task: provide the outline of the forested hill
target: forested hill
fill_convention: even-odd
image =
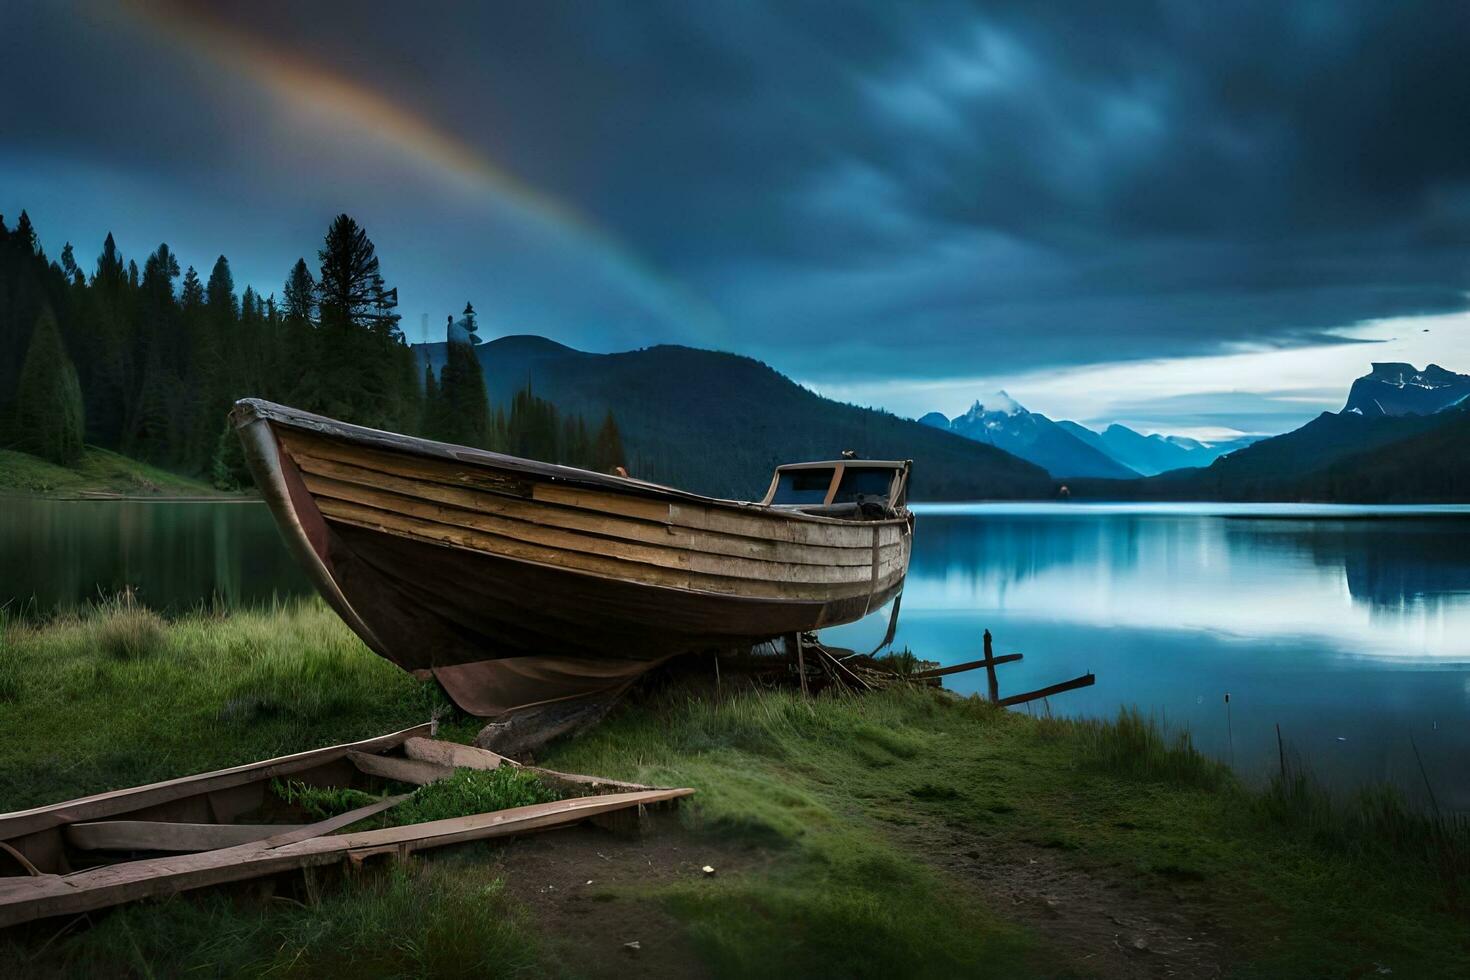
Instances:
[[[719,496],[749,499],[764,493],[774,467],[780,463],[835,457],[848,448],[867,458],[914,459],[914,499],[1051,498],[1055,484],[1042,469],[993,447],[882,412],[835,402],[805,389],[761,362],[733,354],[675,346],[660,346],[623,353],[590,355],[535,336],[510,336],[477,346],[492,405],[504,408],[525,384],[563,410],[596,419],[609,409],[616,415],[633,475]],[[438,369],[445,361],[444,343],[417,346],[416,351]]]
[[[1326,413],[1299,429],[1228,454],[1204,469],[1176,470],[1145,479],[1126,481],[1085,480],[1072,483],[1073,496],[1105,499],[1356,502],[1391,503],[1463,501],[1470,472],[1470,410],[1455,407],[1432,415],[1366,416],[1350,412]]]

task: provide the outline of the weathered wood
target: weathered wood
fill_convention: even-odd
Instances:
[[[96,820],[155,806],[185,797],[299,772],[345,756],[350,751],[373,753],[387,750],[414,736],[431,734],[434,726],[426,724],[387,735],[352,743],[330,746],[233,767],[140,786],[111,791],[83,798],[0,815],[0,840],[6,840],[69,823]]]
[[[453,775],[453,768],[414,759],[355,752],[348,752],[348,758],[364,773],[400,782],[423,786],[438,781]]]
[[[296,825],[264,824],[212,824],[125,820],[75,823],[62,828],[69,846],[82,850],[193,852],[234,846],[265,839],[280,833],[300,828]]]
[[[493,770],[506,763],[515,763],[503,756],[490,750],[454,742],[420,737],[414,737],[404,742],[404,753],[411,759],[446,767],[482,770]]]
[[[804,651],[804,642],[802,633],[798,632],[793,635],[797,669],[802,696],[809,696],[808,681],[806,673],[806,665]]]
[[[555,529],[653,545],[669,546],[716,555],[823,565],[867,565],[867,548],[799,543],[775,534],[763,536],[702,529],[660,521],[656,522],[520,499],[421,479],[413,479],[389,472],[299,453],[294,459],[306,475],[308,488],[328,494],[347,492],[346,487],[370,487],[425,501],[491,515],[528,525],[521,533],[533,533],[535,528]],[[896,527],[884,530],[883,549],[898,547],[901,537]]]
[[[326,478],[308,476],[306,483],[325,515],[352,520],[355,509],[342,508],[339,504],[356,505],[376,511],[375,520],[382,522],[389,520],[381,515],[399,515],[429,524],[481,532],[499,539],[489,548],[509,553],[511,548],[545,549],[715,576],[781,582],[844,583],[869,580],[872,569],[891,565],[898,557],[896,544],[879,556],[872,547],[861,549],[832,549],[844,560],[813,563],[791,560],[776,547],[765,557],[752,557],[710,554],[668,537],[662,545],[637,542],[605,534],[571,531],[480,512],[472,508],[423,500],[411,496]],[[610,531],[615,523],[610,521],[603,530]]]
[[[1084,687],[1092,686],[1095,682],[1095,675],[1090,673],[1037,690],[1000,699],[996,703],[1001,706],[1008,706],[1028,702],[1060,693]]]
[[[133,900],[259,877],[290,869],[322,866],[365,851],[398,845],[403,853],[478,839],[500,837],[573,822],[601,813],[676,799],[693,793],[690,788],[586,797],[414,825],[311,838],[273,846],[269,840],[217,850],[102,866],[65,877],[49,876],[0,880],[0,928],[58,915],[76,914]]]
[[[622,581],[684,590],[791,599],[820,599],[868,595],[873,589],[865,568],[858,577],[828,582],[799,582],[784,574],[775,579],[742,577],[658,566],[578,551],[530,544],[475,529],[325,497],[316,500],[322,514],[328,519],[423,542],[585,572]],[[880,571],[879,590],[895,575],[902,576],[908,558],[906,553],[886,561]],[[827,569],[821,577],[836,578],[845,569]]]
[[[983,634],[983,660],[986,664],[988,697],[991,702],[999,703],[998,678],[995,671],[995,667],[991,633],[987,628]]]
[[[1020,661],[1024,658],[1022,654],[1009,654],[975,661],[917,672],[911,675],[914,679],[931,679],[981,668],[991,668],[1008,663]]]
[[[561,785],[565,788],[576,790],[590,789],[597,792],[606,789],[616,789],[632,792],[655,791],[656,787],[597,776],[561,772],[534,766],[522,766],[524,770],[535,774],[546,781]]]
[[[492,718],[551,702],[614,696],[642,672],[678,653],[738,645],[857,619],[901,590],[912,550],[912,517],[900,501],[876,519],[852,504],[815,509],[721,500],[652,484],[356,427],[270,403],[245,399],[232,413],[263,496],[319,591],[375,652],[409,670],[433,670],[458,706]],[[871,461],[867,465],[908,472],[907,463]]]

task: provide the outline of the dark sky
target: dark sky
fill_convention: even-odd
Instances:
[[[1363,321],[1464,311],[1470,270],[1470,8],[1461,2],[938,3],[640,2],[459,4],[217,3],[206,16],[172,4],[71,5],[0,0],[0,213],[29,209],[52,256],[70,239],[89,265],[108,229],[138,259],[163,240],[201,269],[226,252],[240,282],[275,292],[297,255],[311,259],[332,214],[351,212],[373,236],[413,337],[473,299],[488,334],[534,331],[594,351],[673,341],[747,352],[818,388],[913,415],[932,406],[953,414],[1001,383],[1049,414],[1117,418],[1183,431],[1218,426],[1252,431],[1339,404],[1357,364],[1428,353],[1418,320],[1348,330]],[[1429,321],[1444,366],[1470,371],[1470,320],[1455,315]],[[1328,351],[1318,378],[1269,352]]]

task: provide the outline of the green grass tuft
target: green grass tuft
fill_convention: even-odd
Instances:
[[[509,765],[503,765],[494,770],[483,771],[459,769],[451,776],[420,788],[407,800],[386,812],[383,817],[388,825],[401,825],[462,816],[554,801],[561,798],[561,794],[550,788],[533,774]]]
[[[1200,753],[1185,730],[1169,738],[1153,719],[1145,717],[1135,708],[1123,708],[1112,722],[1086,721],[1067,721],[1066,726],[1080,737],[1083,763],[1116,775],[1209,789],[1221,787],[1231,779],[1228,767]]]
[[[280,799],[289,805],[299,806],[319,821],[377,802],[381,798],[349,787],[326,787],[309,785],[301,781],[273,779],[270,784],[272,792]]]

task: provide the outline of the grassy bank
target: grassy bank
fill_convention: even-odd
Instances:
[[[743,868],[711,878],[629,886],[600,898],[670,918],[709,971],[717,975],[1110,976],[1058,927],[1075,906],[1157,909],[1160,921],[1177,910],[1206,927],[1227,975],[1258,976],[1463,976],[1470,967],[1464,888],[1470,885],[1464,825],[1410,814],[1389,795],[1335,802],[1299,777],[1253,794],[1217,765],[1133,715],[1100,724],[1037,719],[915,689],[811,704],[785,692],[731,692],[720,697],[666,691],[630,704],[592,733],[554,748],[546,761],[557,768],[699,789],[682,811],[696,839],[751,855]],[[438,692],[372,656],[325,608],[311,602],[256,612],[165,621],[123,605],[40,625],[7,623],[0,655],[0,811],[386,731],[445,710]],[[129,908],[49,942],[22,936],[0,953],[39,973],[145,972],[257,975],[534,975],[566,965],[549,952],[564,937],[548,934],[503,888],[515,862],[498,865],[493,848],[471,847],[340,888],[311,905],[244,903],[210,895]],[[1032,913],[997,893],[997,879],[1023,886],[1044,872],[1062,909]],[[467,739],[477,723],[451,717],[445,733]]]
[[[108,450],[88,446],[74,466],[61,466],[35,456],[13,450],[0,449],[0,491],[60,497],[77,497],[99,495],[157,497],[201,496],[220,497],[235,496],[221,492],[206,482],[172,473]]]

